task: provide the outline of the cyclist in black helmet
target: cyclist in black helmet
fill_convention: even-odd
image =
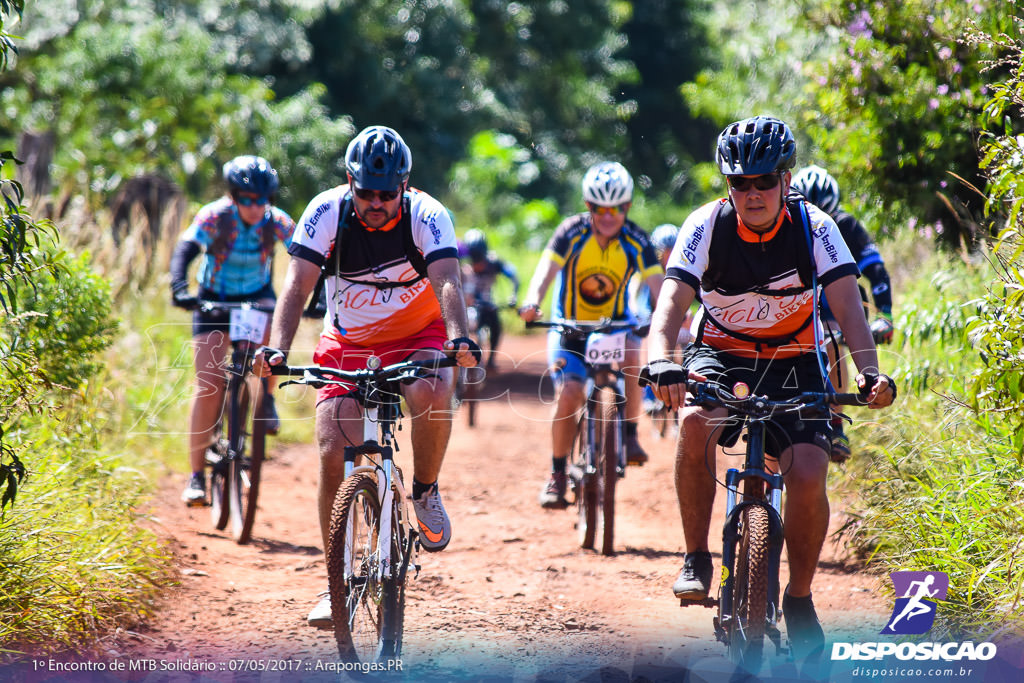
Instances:
[[[840,208],[840,194],[838,181],[821,166],[810,165],[793,174],[792,189],[801,194],[810,202],[830,215],[835,221],[861,272],[870,282],[873,301],[878,314],[869,325],[876,344],[886,344],[891,341],[894,331],[892,319],[892,295],[889,276],[882,257],[864,226],[853,216]],[[830,457],[833,462],[845,462],[851,455],[849,441],[844,432],[842,418],[833,419],[833,437]],[[828,350],[832,380],[838,391],[846,391],[847,369],[846,357],[837,353],[836,344],[828,343]],[[826,298],[822,296],[821,307],[822,320],[828,330],[838,332],[837,325]],[[862,290],[862,296],[866,302],[866,295]]]
[[[468,261],[462,268],[463,285],[465,289],[469,314],[475,317],[475,324],[477,331],[487,327],[490,331],[490,347],[487,354],[486,369],[491,371],[496,369],[496,352],[500,343],[503,329],[498,307],[493,299],[492,290],[499,275],[507,279],[512,286],[512,294],[508,302],[511,306],[515,306],[519,285],[517,271],[512,265],[504,261],[488,248],[486,235],[480,229],[471,229],[466,232],[463,238],[463,244]]]
[[[771,398],[787,398],[804,391],[824,391],[823,331],[814,313],[818,287],[824,287],[859,372],[857,385],[866,388],[871,407],[887,407],[896,396],[894,381],[879,372],[876,350],[862,308],[856,283],[857,267],[832,218],[797,195],[787,195],[797,150],[792,133],[784,121],[760,115],[728,125],[718,137],[717,162],[728,186],[728,196],[696,209],[684,222],[669,261],[666,279],[656,306],[649,341],[649,372],[659,399],[683,412],[677,449],[676,484],[687,552],[683,567],[672,591],[682,600],[704,600],[710,591],[713,568],[707,542],[716,487],[714,476],[717,444],[732,445],[740,435],[723,423],[727,412],[684,405],[684,379],[713,379],[731,389],[737,381]],[[784,513],[790,580],[782,601],[788,636],[798,656],[820,653],[825,639],[811,600],[811,584],[830,519],[825,485],[831,434],[829,420],[803,421],[781,417],[765,448],[784,475],[787,491]],[[680,365],[669,359],[682,319],[699,290],[702,322]]]
[[[304,306],[322,274],[326,278],[327,306],[323,331],[313,358],[315,364],[350,370],[365,369],[368,357],[377,356],[384,366],[409,359],[430,359],[452,350],[460,367],[474,367],[480,360],[480,350],[468,336],[467,316],[460,275],[456,237],[449,212],[434,197],[408,186],[413,154],[396,130],[383,126],[370,126],[359,133],[346,148],[345,161],[348,183],[317,194],[305,209],[289,251],[291,259],[281,300],[275,311],[269,347],[255,354],[253,372],[268,375],[270,366],[283,363],[292,344]],[[451,524],[440,497],[438,479],[451,430],[451,409],[455,383],[453,368],[439,369],[437,381],[414,381],[402,389],[412,424],[413,477],[411,491],[421,547],[430,552],[442,551],[451,540]],[[343,446],[363,441],[363,419],[360,406],[350,395],[354,387],[333,386],[318,390],[316,416],[320,464],[318,496],[319,521],[326,551],[333,500],[344,476]],[[330,597],[325,593],[306,619],[310,626],[332,628]]]
[[[289,215],[272,204],[280,183],[276,170],[262,157],[247,155],[237,157],[224,164],[222,173],[228,194],[201,208],[178,242],[171,260],[172,301],[175,306],[191,310],[196,308],[199,299],[215,301],[256,301],[268,306],[274,305],[275,296],[271,281],[271,268],[274,246],[278,241],[290,245],[295,223]],[[223,360],[229,345],[229,319],[226,313],[209,313],[195,310],[192,323],[194,360],[196,375],[190,410],[190,462],[192,474],[181,498],[189,507],[207,504],[204,469],[205,453],[223,405]],[[263,418],[267,420],[267,433],[277,433],[279,422],[268,382]],[[190,264],[201,253],[203,257],[198,273],[199,285],[198,297],[190,294],[187,272]]]

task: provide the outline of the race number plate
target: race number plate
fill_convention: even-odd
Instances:
[[[230,337],[232,341],[247,341],[255,343],[262,343],[270,317],[266,312],[245,308],[239,308],[230,310]]]
[[[623,362],[625,358],[625,349],[626,333],[592,333],[587,337],[586,354],[586,359],[589,363],[602,364],[617,362]]]

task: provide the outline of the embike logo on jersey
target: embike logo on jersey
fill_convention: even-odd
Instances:
[[[331,203],[324,203],[319,206],[311,217],[307,221],[304,226],[305,231],[310,238],[314,237],[316,232],[315,227],[321,218],[331,207]]]
[[[938,602],[946,599],[949,586],[948,576],[944,572],[932,571],[899,571],[891,573],[894,589],[897,596],[892,613],[881,631],[880,635],[922,635],[932,628],[938,608]],[[988,642],[976,643],[969,641],[955,642],[860,642],[856,643],[838,642],[832,643],[831,660],[879,660],[887,656],[895,656],[898,660],[938,661],[987,661],[994,657],[997,649],[995,644]]]

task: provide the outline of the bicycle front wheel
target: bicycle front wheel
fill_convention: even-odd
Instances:
[[[577,528],[580,546],[584,549],[594,549],[598,523],[599,485],[598,476],[593,470],[593,461],[589,440],[588,415],[586,411],[578,424],[576,441],[577,453],[575,460],[576,466],[571,474],[575,485],[575,494],[577,509]]]
[[[238,544],[245,544],[250,540],[256,512],[262,463],[265,453],[266,421],[257,417],[261,415],[264,393],[259,378],[250,375],[241,384],[238,403],[238,431],[231,440],[235,456],[230,463],[230,514],[233,537]]]
[[[210,467],[211,481],[210,495],[211,505],[211,522],[218,531],[226,528],[229,520],[230,504],[229,500],[230,486],[230,469],[228,457],[230,445],[225,433],[224,422],[221,418],[214,430],[215,443],[207,451],[207,463]]]
[[[328,579],[334,631],[339,654],[344,661],[370,662],[384,656],[384,639],[386,612],[385,583],[379,575],[377,545],[380,527],[380,505],[377,494],[377,478],[371,473],[358,473],[345,480],[337,493],[332,511],[327,557]]]
[[[618,477],[618,453],[621,446],[618,439],[619,419],[615,395],[610,389],[603,389],[600,393],[597,414],[601,417],[597,427],[600,434],[600,442],[596,452],[598,456],[598,475],[601,481],[600,494],[601,498],[602,554],[607,556],[614,555],[615,490]]]
[[[411,534],[406,533],[407,526],[403,523],[405,516],[405,508],[398,499],[396,490],[396,496],[392,506],[391,556],[392,566],[392,576],[384,579],[383,595],[384,609],[384,626],[381,639],[380,658],[397,659],[401,654],[404,623],[405,593],[405,581],[411,557],[413,540]]]
[[[767,622],[767,602],[769,563],[769,535],[770,527],[768,511],[762,505],[751,505],[742,510],[740,519],[741,529],[733,587],[733,607],[734,615],[729,641],[730,655],[734,662],[752,672],[759,668],[762,660],[763,645]]]

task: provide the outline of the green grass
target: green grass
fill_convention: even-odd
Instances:
[[[940,609],[937,628],[956,635],[983,635],[1024,626],[1019,555],[1024,524],[1021,502],[1024,467],[1015,455],[998,415],[974,413],[964,406],[967,379],[982,360],[965,335],[966,320],[976,311],[968,302],[982,293],[992,274],[985,266],[933,256],[917,263],[917,277],[901,273],[902,289],[897,289],[896,324],[899,334],[882,356],[882,366],[898,378],[901,394],[896,405],[885,412],[861,411],[852,416],[861,422],[850,431],[856,454],[845,469],[832,473],[831,484],[856,501],[843,531],[852,551],[880,570],[927,570],[947,572],[950,579],[949,596]]]
[[[27,430],[11,436],[26,448],[22,457],[29,470],[14,504],[0,518],[0,662],[20,653],[50,653],[89,647],[88,643],[117,626],[131,627],[149,613],[154,595],[171,580],[167,553],[146,522],[143,499],[149,479],[122,454],[109,450],[101,425],[108,406],[100,388],[86,388],[72,408],[47,411],[29,423]]]

